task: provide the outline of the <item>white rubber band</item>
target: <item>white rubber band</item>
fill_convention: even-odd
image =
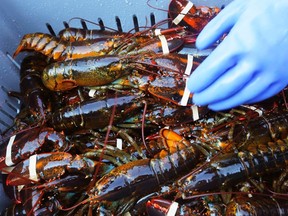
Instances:
[[[167,54],[169,54],[170,53],[167,41],[165,36],[163,34],[162,36],[161,29],[155,29],[154,33],[155,33],[156,36],[158,36],[161,42],[162,50],[164,55]]]
[[[187,79],[186,82],[184,92],[181,100],[179,104],[179,105],[183,106],[187,106],[190,94],[190,92],[187,87]],[[187,60],[187,65],[185,71],[185,75],[189,76],[191,73],[191,72],[193,65],[194,58],[193,55],[189,55],[188,53]]]
[[[116,147],[121,150],[123,149],[123,143],[122,139],[118,138],[116,140]]]
[[[94,95],[96,91],[95,89],[91,89],[88,94],[90,97],[94,97]]]
[[[155,29],[154,33],[156,37],[157,36],[162,35],[161,30],[162,29]]]
[[[16,167],[14,166],[9,166],[2,168],[2,169],[1,173],[5,175],[6,174],[7,175],[12,172],[12,170]]]
[[[193,119],[193,121],[195,121],[199,120],[200,116],[199,118],[199,113],[198,106],[194,105],[191,106],[191,107]]]
[[[185,75],[188,75],[188,77],[191,73],[194,61],[194,56],[193,55],[189,55],[188,53],[187,58],[187,65],[185,71]]]
[[[93,38],[93,29],[92,29],[88,32],[90,32],[90,38]]]
[[[131,216],[131,213],[130,212],[126,212],[126,214],[125,212],[123,216]]]
[[[31,157],[30,155],[29,162],[29,179],[36,181],[39,181],[39,179],[37,175],[36,167],[37,159],[37,155],[32,155]]]
[[[178,207],[179,204],[176,202],[172,202],[172,203],[166,215],[167,216],[175,216],[177,211]]]
[[[159,38],[161,42],[162,47],[163,55],[169,54],[170,53],[168,45],[168,43],[165,36],[163,35],[158,35]]]
[[[243,105],[241,106],[252,110],[258,113],[260,117],[261,116],[263,115],[263,111],[253,106],[245,105]]]
[[[187,106],[190,94],[190,92],[187,87],[187,80],[186,82],[184,92],[180,102],[179,105],[183,106]]]
[[[194,5],[193,3],[189,1],[185,7],[183,9],[178,15],[172,22],[176,25],[178,25],[189,11],[193,6]]]
[[[16,135],[12,135],[14,136],[10,137],[6,150],[6,154],[5,161],[6,166],[13,166],[14,164],[12,160],[12,146],[16,137]]]
[[[19,192],[23,189],[25,185],[18,185],[17,188],[18,192]]]

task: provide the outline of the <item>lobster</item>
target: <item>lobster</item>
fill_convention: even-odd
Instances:
[[[245,131],[246,136],[243,140],[239,140],[245,144],[239,145],[239,153],[231,152],[218,155],[209,162],[202,165],[200,169],[195,170],[188,175],[178,180],[177,185],[179,186],[179,190],[187,194],[212,190],[218,188],[230,186],[243,180],[249,177],[255,177],[279,171],[286,166],[287,142],[287,128],[288,112],[285,111],[279,114],[272,113],[250,120],[247,127],[250,131],[245,130],[245,124],[241,125],[241,129]]]
[[[58,61],[69,60],[88,57],[94,57],[106,55],[114,55],[112,54],[126,55],[128,54],[133,55],[141,53],[153,52],[157,53],[164,52],[163,47],[162,41],[157,37],[151,39],[150,37],[133,37],[123,41],[123,37],[107,38],[98,38],[90,40],[84,41],[77,41],[73,42],[65,41],[51,35],[42,33],[35,33],[33,34],[28,34],[23,37],[21,41],[13,55],[14,59],[21,51],[35,51],[41,53],[51,59]],[[178,34],[171,34],[166,37],[165,48],[171,51],[174,51],[180,48],[184,44],[184,39],[182,35]]]
[[[121,166],[117,167],[97,181],[94,187],[91,191],[90,196],[86,201],[87,202],[103,201],[114,202],[123,200],[131,200],[132,196],[143,196],[154,191],[159,190],[160,186],[168,182],[170,182],[178,176],[186,172],[197,164],[200,158],[200,153],[197,147],[170,130],[166,129],[162,129],[160,132],[162,141],[167,145],[167,149],[163,150],[151,159],[144,159],[130,162]],[[127,208],[122,208],[121,212],[117,212],[117,215],[128,211],[131,206],[130,204]],[[86,202],[82,202],[83,205]]]
[[[117,89],[134,88],[147,92],[159,98],[170,101],[178,105],[184,93],[185,83],[185,77],[184,72],[187,70],[194,70],[204,58],[197,58],[195,57],[193,62],[188,63],[187,56],[183,55],[169,54],[171,55],[157,55],[147,56],[144,60],[140,59],[119,57],[115,56],[107,56],[103,57],[78,59],[71,62],[68,61],[52,64],[45,68],[42,76],[42,80],[45,86],[49,89],[55,91],[69,90],[79,86],[92,86],[93,91],[110,88],[110,89],[117,88]],[[136,69],[144,73],[131,72]],[[188,104],[191,104],[191,95],[188,99]]]
[[[184,177],[177,182],[180,188],[179,190],[189,194],[190,190],[192,193],[208,191],[218,188],[231,186],[247,178],[261,176],[277,172],[282,168],[286,167],[285,159],[287,156],[287,139],[285,140],[279,140],[276,142],[270,142],[265,145],[261,144],[253,149],[249,149],[248,151],[243,151],[236,153],[228,153],[220,155],[216,159],[211,161],[210,165],[189,175]]]

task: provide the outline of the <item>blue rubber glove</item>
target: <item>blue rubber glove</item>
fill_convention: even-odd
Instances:
[[[193,94],[193,102],[198,105],[206,105],[213,110],[222,110],[231,108],[246,103],[253,103],[258,102],[274,95],[281,91],[288,83],[288,0],[234,0],[213,19],[203,30],[197,39],[196,43],[197,49],[203,49],[207,48],[215,42],[225,33],[230,33],[202,64],[193,72],[188,81],[188,88]]]

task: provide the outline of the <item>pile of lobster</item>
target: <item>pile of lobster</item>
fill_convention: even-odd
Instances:
[[[285,91],[266,101],[250,106],[241,106],[225,112],[213,112],[204,107],[198,107],[192,103],[192,96],[186,88],[186,80],[190,73],[204,60],[206,56],[181,54],[182,47],[193,46],[198,33],[219,12],[219,8],[197,7],[187,0],[172,0],[169,6],[169,28],[163,28],[164,21],[139,31],[125,33],[111,30],[94,30],[67,28],[61,31],[57,36],[41,33],[28,34],[24,36],[14,54],[15,58],[21,51],[33,51],[21,62],[20,77],[20,93],[10,92],[11,96],[20,97],[23,103],[12,130],[2,135],[8,137],[0,147],[0,167],[4,177],[4,186],[7,194],[15,203],[4,211],[1,215],[179,215],[197,215],[276,214],[280,215],[288,213],[288,209],[286,197],[288,173],[285,169],[288,162],[288,115]]]

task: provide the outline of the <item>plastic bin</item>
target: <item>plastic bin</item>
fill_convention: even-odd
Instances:
[[[150,25],[149,17],[152,12],[155,16],[156,22],[167,18],[167,13],[162,11],[151,8],[147,4],[147,0],[77,0],[67,0],[55,1],[40,0],[36,1],[26,0],[1,0],[0,15],[0,27],[1,31],[0,36],[0,132],[4,130],[13,123],[13,119],[19,110],[20,102],[17,98],[8,97],[7,92],[11,90],[17,91],[19,88],[19,70],[7,56],[7,52],[12,55],[23,35],[27,33],[40,32],[44,32],[49,33],[45,23],[49,23],[53,28],[56,34],[64,28],[63,21],[67,22],[74,17],[78,17],[96,22],[101,18],[106,26],[117,29],[115,17],[119,17],[124,32],[134,27],[132,16],[136,14],[140,26]],[[192,2],[197,5],[217,6],[220,7],[227,4],[233,0],[196,0]],[[151,0],[150,3],[157,8],[167,9],[170,1],[168,0]],[[1,198],[0,205],[0,211],[10,203],[7,199],[0,184],[0,194]],[[81,27],[79,20],[74,20],[68,24],[72,27]],[[88,23],[88,28],[97,28],[97,26]],[[16,62],[20,63],[22,54],[16,58]]]

